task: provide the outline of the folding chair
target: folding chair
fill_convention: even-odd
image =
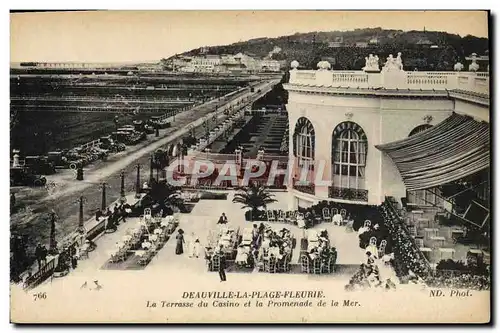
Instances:
[[[304,273],[310,273],[310,261],[308,256],[306,255],[302,255],[301,260],[301,272]]]
[[[316,274],[321,274],[321,258],[317,258],[313,260],[313,273]]]
[[[382,240],[379,246],[378,252],[378,257],[381,258],[385,255],[385,250],[387,243],[387,241],[386,240]]]
[[[264,270],[269,273],[276,273],[276,271],[277,261],[275,256],[270,256],[268,260],[267,259],[267,263],[265,262]]]
[[[274,212],[272,210],[268,210],[267,212],[266,210],[267,218],[268,222],[276,222],[276,217],[275,219]]]
[[[332,217],[330,213],[330,210],[326,207],[322,209],[323,218],[324,222],[332,222]]]
[[[144,208],[144,221],[146,222],[150,222],[152,218],[151,215],[151,208]]]
[[[285,223],[285,213],[281,210],[279,210],[278,213],[278,222]]]

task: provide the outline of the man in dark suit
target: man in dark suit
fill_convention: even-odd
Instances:
[[[225,255],[223,250],[223,246],[221,244],[218,254],[220,259],[219,270],[219,274],[221,281],[222,282],[226,281],[226,275],[225,271],[226,267],[226,260]]]

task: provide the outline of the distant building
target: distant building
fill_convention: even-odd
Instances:
[[[328,46],[331,48],[338,48],[343,46],[343,37],[336,37],[334,41],[328,43]]]
[[[178,57],[174,59],[174,70],[185,72],[194,73],[196,72],[201,73],[242,72],[255,72],[266,71],[279,72],[282,67],[282,62],[270,59],[257,59],[241,52],[235,55],[207,55],[188,57]],[[275,48],[274,51],[277,52],[281,48]]]
[[[370,38],[369,44],[371,45],[375,45],[379,44],[379,39],[377,38],[372,38],[371,40]]]
[[[433,45],[435,44],[430,41],[431,40],[425,39],[420,39],[416,44],[422,47],[424,47],[428,48],[432,45]]]
[[[260,62],[261,70],[264,71],[279,72],[281,68],[281,65],[279,61],[273,60],[263,60],[261,61]]]
[[[368,46],[368,42],[356,42],[355,45],[358,48],[367,48]]]

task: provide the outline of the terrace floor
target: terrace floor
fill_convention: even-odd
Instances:
[[[188,257],[188,245],[193,231],[199,238],[202,246],[206,243],[209,232],[218,228],[217,221],[222,211],[228,216],[228,226],[239,228],[251,227],[253,223],[244,221],[241,205],[231,203],[233,192],[229,192],[228,200],[200,200],[189,214],[180,214],[180,223],[178,228],[185,230],[186,242],[183,255],[175,255],[175,240],[173,236],[146,267],[134,269],[123,270],[115,269],[103,269],[109,258],[109,254],[126,233],[128,229],[132,228],[139,222],[139,218],[129,218],[125,224],[121,224],[115,233],[105,235],[96,240],[97,248],[89,254],[89,259],[79,261],[77,268],[66,277],[53,279],[44,283],[40,288],[48,285],[65,287],[70,280],[74,284],[82,284],[86,281],[90,283],[95,280],[101,281],[110,279],[117,274],[128,276],[136,274],[147,279],[172,274],[185,277],[189,279],[194,276],[205,277],[209,274],[213,275],[213,282],[218,282],[217,273],[212,273],[207,271],[202,248],[199,259]],[[338,254],[337,264],[354,267],[365,261],[365,255],[358,245],[357,232],[349,233],[342,227],[325,224],[320,224],[315,228],[328,230],[332,244],[337,248]],[[292,264],[298,262],[300,251],[300,240],[303,235],[303,231],[295,226],[276,224],[274,228],[279,229],[284,227],[289,228],[297,239],[297,245],[294,250]],[[286,209],[287,194],[283,192],[276,192],[275,196],[278,201],[268,208],[272,209]],[[331,279],[340,279],[347,282],[352,272],[352,268],[344,273],[340,272],[334,276],[330,276]],[[393,272],[379,264],[382,278],[391,278],[395,281]],[[305,274],[297,274],[303,276],[304,281],[308,279],[321,280],[328,279],[328,276],[314,276]],[[273,274],[288,280],[287,276],[296,274]],[[260,272],[251,275],[274,275]],[[231,268],[228,273],[233,276]],[[248,274],[235,274],[246,276]]]

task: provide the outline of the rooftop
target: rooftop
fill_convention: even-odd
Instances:
[[[355,71],[331,71],[325,64],[321,64],[323,68],[316,70],[299,70],[295,68],[291,70],[289,83],[285,85],[286,89],[292,91],[307,91],[323,93],[366,94],[381,95],[394,93],[418,96],[426,94],[440,94],[444,97],[454,93],[454,97],[461,98],[489,106],[489,72],[426,72],[395,70],[381,70],[370,72],[361,70]]]

